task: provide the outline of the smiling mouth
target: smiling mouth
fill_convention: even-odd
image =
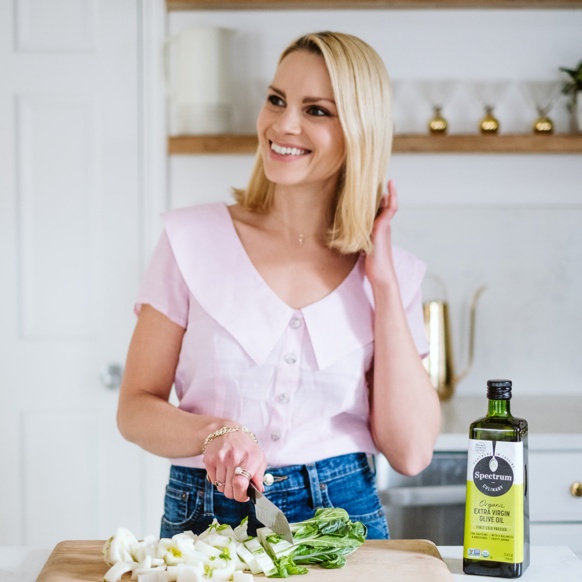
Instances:
[[[289,147],[281,146],[270,141],[270,149],[277,154],[281,155],[290,156],[301,156],[310,153],[310,150],[294,147]]]

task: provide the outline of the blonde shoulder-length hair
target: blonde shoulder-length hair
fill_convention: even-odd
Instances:
[[[302,36],[289,45],[280,56],[279,63],[288,55],[297,51],[306,51],[323,57],[330,77],[339,118],[345,140],[346,158],[338,183],[332,214],[332,225],[328,235],[328,246],[344,254],[372,251],[371,231],[379,207],[391,151],[393,127],[391,111],[391,93],[389,77],[383,61],[374,49],[357,37],[343,33],[324,31]],[[273,202],[274,186],[265,175],[261,153],[258,151],[247,189],[233,189],[236,201],[250,211],[264,213],[269,211]]]

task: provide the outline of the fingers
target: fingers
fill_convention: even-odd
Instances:
[[[230,433],[212,441],[208,446],[204,454],[204,459],[209,481],[215,485],[226,497],[243,502],[248,500],[248,490],[251,479],[259,491],[263,491],[263,476],[266,469],[266,459],[261,448],[246,435],[239,433]]]
[[[383,210],[387,210],[393,217],[398,209],[398,196],[396,188],[394,184],[393,180],[389,180],[388,183],[387,194],[384,195],[383,200]]]
[[[249,470],[245,468],[244,461],[234,467],[229,467],[226,472],[227,475],[225,483],[224,492],[225,496],[242,502],[248,500],[248,489],[250,481],[254,474]]]
[[[387,189],[381,197],[377,218],[392,218],[398,209],[398,195],[393,181],[389,180],[387,184]]]
[[[269,473],[265,473],[265,463],[254,474],[239,464],[234,468],[232,480],[225,476],[225,482],[218,479],[212,479],[209,472],[207,478],[219,491],[224,493],[228,497],[236,499],[238,501],[248,501],[248,489],[251,482],[255,488],[262,492],[264,491],[264,486],[273,484],[273,476]],[[215,470],[215,475],[219,475],[219,470]]]
[[[212,480],[209,474],[207,473],[206,477],[208,481],[212,483],[217,489],[220,489],[225,486],[225,483],[219,480]]]
[[[272,475],[265,473],[267,467],[266,463],[266,459],[263,457],[261,464],[259,465],[252,478],[253,485],[261,492],[265,491],[264,490],[264,485],[268,485],[272,484]]]
[[[249,500],[248,491],[251,480],[260,491],[263,491],[262,476],[259,481],[259,471],[254,471],[248,468],[248,462],[242,462],[234,467],[229,467],[226,471],[224,486],[220,491],[227,497],[243,502]]]

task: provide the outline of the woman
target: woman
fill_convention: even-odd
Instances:
[[[388,75],[378,54],[362,40],[347,34],[324,32],[303,36],[284,50],[257,122],[259,149],[248,189],[235,191],[236,205],[212,204],[172,211],[164,215],[164,231],[138,295],[138,322],[130,346],[119,403],[118,424],[123,435],[152,453],[173,459],[160,532],[164,538],[189,529],[199,534],[213,519],[236,526],[248,514],[251,533],[258,524],[247,494],[250,481],[281,508],[291,522],[309,518],[318,506],[339,506],[368,527],[368,538],[387,538],[389,534],[368,459],[380,451],[398,472],[418,474],[430,461],[440,422],[438,398],[420,361],[426,350],[419,292],[425,265],[391,243],[391,221],[397,209],[397,195],[392,183],[382,195],[392,137]],[[177,408],[167,401],[174,383],[180,403]],[[262,478],[268,469],[275,482],[264,487]]]

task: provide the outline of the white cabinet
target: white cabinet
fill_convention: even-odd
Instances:
[[[572,490],[575,483],[582,483],[582,449],[578,450],[531,450],[529,459],[530,475],[530,509],[531,541],[532,545],[568,545],[575,553],[582,554],[582,496],[576,496]]]

